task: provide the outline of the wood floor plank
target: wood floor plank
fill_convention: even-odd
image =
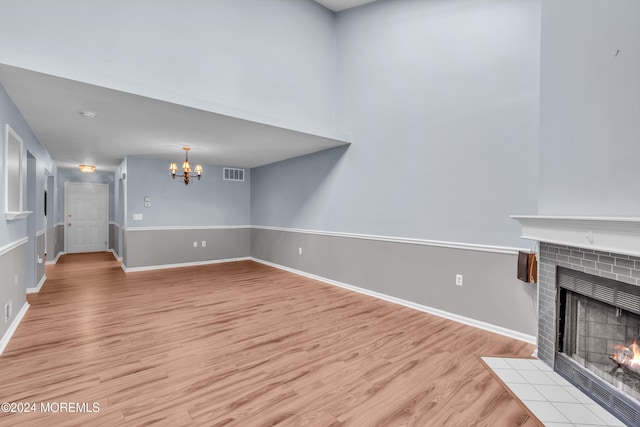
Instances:
[[[482,355],[527,357],[534,350],[531,345],[249,261],[125,274],[109,253],[63,255],[56,265],[46,266],[47,281],[39,294],[29,294],[30,308],[0,360],[0,402],[98,402],[99,413],[0,413],[0,425],[90,425],[323,426],[533,426],[537,423],[478,360]]]

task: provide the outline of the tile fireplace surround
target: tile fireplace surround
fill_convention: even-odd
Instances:
[[[540,242],[538,288],[538,338],[537,357],[553,368],[555,363],[557,318],[556,312],[557,268],[562,267],[622,282],[640,287],[640,218],[553,217],[549,216],[512,216],[523,225],[522,237]]]

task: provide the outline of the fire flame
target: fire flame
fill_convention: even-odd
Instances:
[[[613,358],[616,362],[631,368],[631,367],[640,366],[640,347],[635,340],[630,348],[620,345],[614,346],[617,351],[613,356]]]

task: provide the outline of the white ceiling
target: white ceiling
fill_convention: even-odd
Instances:
[[[377,0],[314,0],[318,3],[335,12],[338,12],[342,10],[348,9],[372,2]]]
[[[250,168],[342,145],[346,142],[223,115],[44,74],[11,66],[0,64],[0,81],[38,138],[45,146],[58,166],[62,168],[76,168],[79,164],[89,162],[95,164],[98,170],[113,171],[126,155],[138,155],[180,162],[183,157],[182,145],[191,146],[190,159],[199,163]],[[97,115],[92,119],[84,118],[79,112],[89,110]]]

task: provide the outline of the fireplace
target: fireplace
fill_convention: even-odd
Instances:
[[[636,375],[636,370],[640,371],[640,366],[629,365],[628,356],[633,353],[633,344],[636,339],[640,345],[640,286],[637,281],[640,276],[640,257],[550,243],[541,242],[540,249],[539,296],[538,357],[614,415],[628,425],[640,427],[640,375]],[[611,358],[616,356],[616,352],[621,352],[617,356],[625,362],[621,368]]]
[[[616,415],[631,425],[637,425],[640,412],[640,331],[640,287],[558,266],[557,275],[557,338],[555,368],[559,373],[572,382]]]
[[[633,342],[639,335],[640,304],[638,298],[640,287],[640,217],[580,217],[528,215],[511,217],[522,224],[522,237],[540,242],[538,285],[538,322],[537,357],[555,370],[626,424],[640,427],[640,403],[636,374],[640,369],[628,361],[634,350]],[[625,361],[619,367],[612,357]]]

